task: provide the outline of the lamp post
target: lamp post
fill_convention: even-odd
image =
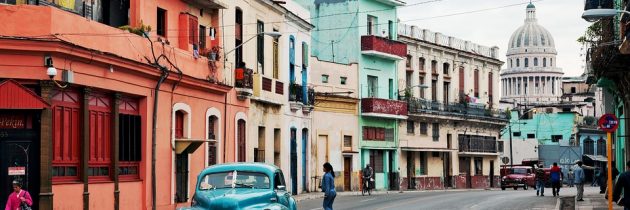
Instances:
[[[591,10],[587,10],[582,14],[582,18],[589,22],[593,22],[597,21],[602,18],[611,17],[615,16],[619,13],[627,14],[630,15],[629,11],[613,9],[589,9]]]

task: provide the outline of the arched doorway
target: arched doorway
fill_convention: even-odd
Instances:
[[[309,129],[305,128],[303,129],[302,130],[302,175],[302,185],[303,189],[306,189],[307,171],[307,158],[306,160],[307,155],[308,135],[308,130]]]
[[[298,182],[297,181],[298,176],[297,173],[297,136],[297,132],[296,128],[291,128],[290,133],[291,150],[290,151],[290,167],[291,183],[292,189],[291,187],[291,192],[293,195],[297,195],[297,190],[298,192],[297,186]]]

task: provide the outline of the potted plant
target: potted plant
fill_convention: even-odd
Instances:
[[[146,36],[148,37],[151,30],[151,26],[149,25],[144,25],[142,20],[141,19],[139,26],[135,27],[133,27],[129,25],[120,26],[119,29],[128,31],[128,32],[136,34],[142,36]]]

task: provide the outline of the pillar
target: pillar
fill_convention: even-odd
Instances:
[[[52,144],[52,107],[42,110],[41,114],[40,139],[40,183],[39,204],[39,208],[43,210],[53,210],[52,177],[52,155],[53,151]],[[53,86],[52,82],[47,80],[43,81],[40,81],[41,98],[50,104],[52,104],[52,93]]]

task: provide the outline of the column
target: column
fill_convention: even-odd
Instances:
[[[52,142],[52,107],[42,110],[41,114],[40,139],[40,179],[39,208],[43,210],[53,210],[52,178],[52,156],[53,151]],[[49,80],[40,81],[41,93],[42,99],[51,104],[53,84]]]

